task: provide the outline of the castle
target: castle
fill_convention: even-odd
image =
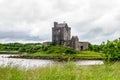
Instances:
[[[54,22],[54,27],[52,29],[52,44],[55,45],[60,45],[69,47],[75,50],[84,50],[88,49],[88,47],[89,43],[87,42],[79,42],[79,38],[76,36],[72,36],[72,39],[71,36],[71,29],[72,28],[68,27],[67,23],[62,23]]]

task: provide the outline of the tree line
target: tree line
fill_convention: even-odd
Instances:
[[[21,53],[34,53],[39,52],[50,53],[48,54],[53,53],[59,53],[57,54],[63,53],[74,54],[78,52],[74,50],[73,49],[62,46],[53,46],[55,45],[44,46],[43,44],[39,43],[29,43],[25,44],[19,43],[10,43],[6,44],[0,44],[0,51],[9,51],[7,52],[11,51],[9,52],[14,51]]]
[[[33,53],[38,51],[42,45],[40,44],[42,43],[28,43],[24,44],[20,43],[9,43],[7,44],[0,44],[0,51],[13,51],[22,52]]]
[[[33,53],[43,51],[47,53],[64,53],[75,54],[78,52],[74,50],[66,47],[60,46],[52,46],[54,45],[45,46],[40,43],[28,43],[24,44],[20,43],[10,43],[6,44],[0,44],[0,51],[16,51],[22,53]],[[103,55],[102,55],[105,61],[116,61],[120,60],[120,38],[118,39],[116,39],[112,41],[107,40],[109,41],[105,42],[101,43],[103,44],[97,45],[89,44],[89,49],[87,50],[92,51],[103,53]]]
[[[89,50],[91,51],[100,52],[104,54],[102,55],[105,61],[109,62],[114,61],[120,61],[120,38],[118,39],[116,39],[112,41],[107,40],[107,42],[104,42],[100,45],[95,45],[89,44]]]

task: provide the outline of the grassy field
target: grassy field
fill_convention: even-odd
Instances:
[[[95,52],[91,51],[80,51],[79,53],[75,54],[70,54],[60,53],[62,54],[54,53],[50,53],[50,54],[43,52],[39,52],[30,54],[26,54],[26,53],[22,55],[35,56],[72,56],[85,57],[101,57],[102,53]]]
[[[77,55],[75,56],[87,57],[99,57],[97,58],[101,57],[102,53],[100,53],[92,51],[80,51],[80,53],[74,55]]]
[[[0,80],[119,80],[120,78],[120,62],[116,62],[115,64],[111,65],[104,65],[88,66],[77,66],[70,62],[69,62],[64,65],[59,65],[61,64],[50,66],[48,65],[47,67],[31,69],[25,70],[27,69],[20,69],[20,68],[16,66],[17,67],[11,67],[10,65],[6,67],[1,66],[0,69]]]
[[[19,51],[21,52],[17,52],[17,53],[21,53],[21,56],[17,57],[20,58],[27,58],[25,57],[33,58],[37,58],[38,60],[38,57],[43,58],[47,58],[48,60],[51,56],[52,59],[56,58],[65,59],[66,58],[67,59],[72,58],[70,59],[74,58],[73,59],[77,58],[78,59],[79,58],[84,59],[82,58],[87,59],[101,59],[102,58],[101,55],[102,53],[95,52],[91,51],[77,51],[67,47],[63,46],[44,46],[39,49],[38,47],[38,50],[35,48],[32,49],[28,48],[23,49],[22,53],[21,50]],[[8,52],[4,51],[0,53],[16,53],[16,52],[17,51]]]
[[[20,52],[16,51],[0,51],[0,54],[18,54]]]
[[[102,59],[102,55],[101,57],[102,53],[95,52],[89,51],[81,51],[76,54],[70,54],[60,53],[62,54],[58,53],[52,53],[48,54],[50,53],[40,52],[29,54],[25,53],[21,55],[21,58],[25,57],[23,58],[25,58],[29,56],[29,57],[33,58],[34,56],[34,59],[39,57],[43,59],[54,59],[55,60],[59,58],[60,62],[62,60],[70,60],[68,59],[73,60],[82,60],[80,59],[87,60],[95,60]]]

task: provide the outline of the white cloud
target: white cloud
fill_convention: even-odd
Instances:
[[[15,41],[15,40],[9,39],[10,37],[10,35],[4,35],[11,32],[11,34],[16,32],[16,36],[22,35],[25,36],[22,33],[23,31],[26,36],[26,38],[24,37],[24,41],[28,41],[28,38],[35,40],[34,37],[39,37],[36,39],[40,39],[40,41],[49,40],[51,40],[51,27],[53,27],[53,22],[56,21],[61,22],[66,21],[71,28],[72,26],[72,35],[78,35],[81,41],[89,41],[93,43],[99,43],[105,40],[109,39],[111,40],[119,37],[120,35],[120,29],[119,25],[120,19],[120,1],[118,0],[99,0],[101,1],[95,0],[0,0],[0,32],[5,34],[0,38],[0,41],[4,42],[5,39],[7,39],[7,41]],[[16,42],[17,41],[22,41],[23,39],[23,37],[20,37],[19,40],[18,39],[18,37],[16,37]],[[22,32],[18,34],[17,32]],[[1,33],[0,37],[2,35]]]

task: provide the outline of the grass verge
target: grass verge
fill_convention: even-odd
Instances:
[[[88,66],[77,66],[70,62],[69,62],[64,65],[59,65],[61,64],[50,66],[39,68],[31,69],[25,70],[27,69],[21,69],[18,67],[11,67],[10,65],[6,67],[1,66],[0,69],[0,80],[119,80],[120,78],[119,73],[120,75],[120,62],[116,62],[115,64],[111,65],[104,65]]]
[[[43,52],[38,52],[29,54],[25,53],[18,57],[19,58],[23,58],[36,59],[40,59],[38,58],[43,59],[50,59],[62,61],[63,60],[67,61],[70,60],[83,60],[81,59],[86,60],[101,60],[102,59],[101,55],[103,54],[101,53],[100,53],[89,51],[80,51],[75,54],[71,54],[59,53],[49,53],[51,54]]]
[[[0,51],[0,54],[19,54],[19,52],[17,51]]]

